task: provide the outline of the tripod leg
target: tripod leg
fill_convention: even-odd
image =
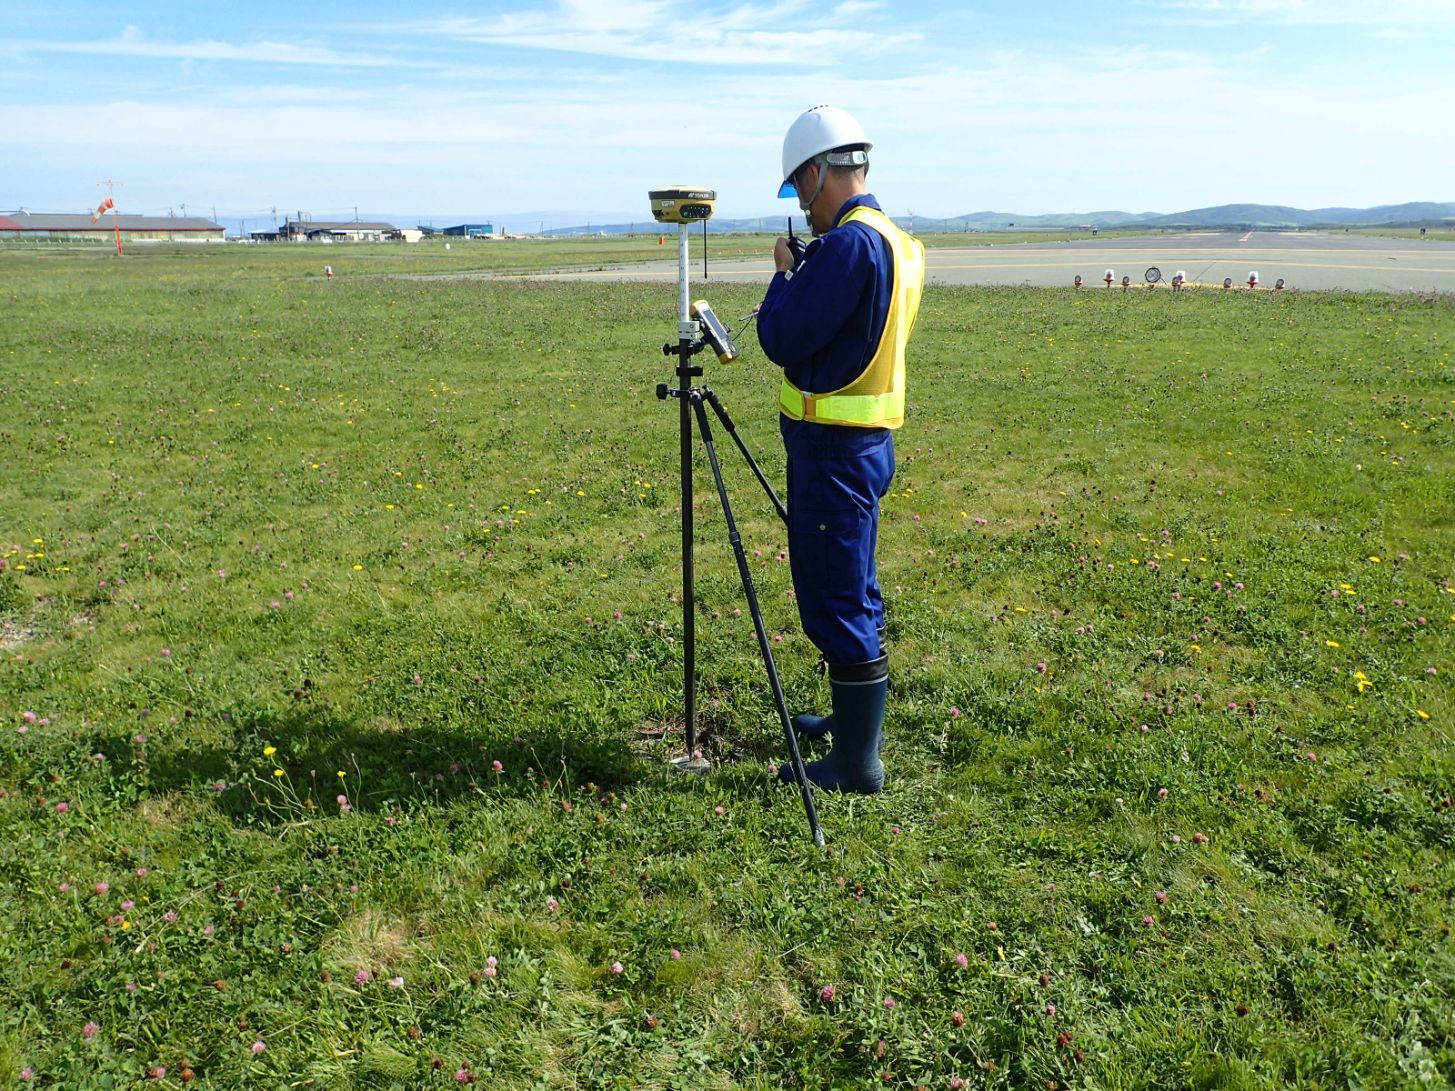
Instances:
[[[779,498],[738,432],[721,401],[711,389],[703,388],[703,395],[709,403],[735,443],[770,500],[781,520],[786,524],[787,520],[786,508]]]
[[[796,776],[815,845],[823,847],[824,839],[817,815],[813,795],[790,720],[762,616],[750,574],[743,545],[735,523],[711,433],[709,421],[700,396],[694,396],[692,400],[727,526],[741,581],[752,619],[793,768]]]

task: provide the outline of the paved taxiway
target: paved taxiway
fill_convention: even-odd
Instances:
[[[1091,238],[1061,243],[1016,244],[927,249],[927,279],[938,284],[1070,286],[1078,273],[1090,289],[1107,290],[1102,282],[1106,269],[1112,268],[1117,285],[1125,274],[1140,288],[1148,267],[1159,267],[1166,288],[1176,271],[1184,271],[1190,286],[1220,286],[1226,277],[1241,287],[1255,270],[1262,288],[1271,288],[1280,276],[1291,289],[1455,292],[1455,243],[1412,239],[1388,239],[1320,232],[1197,232],[1101,240]],[[676,262],[653,262],[613,269],[553,274],[532,279],[676,280]],[[764,259],[712,262],[709,246],[709,279],[767,281],[773,269],[766,240]],[[700,248],[694,238],[692,273],[694,281],[701,280]]]

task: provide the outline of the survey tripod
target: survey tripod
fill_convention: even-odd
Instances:
[[[755,632],[815,845],[823,847],[824,837],[774,661],[767,632],[724,481],[707,411],[708,405],[734,442],[785,524],[787,511],[734,425],[719,397],[704,383],[692,385],[705,371],[691,360],[709,345],[723,361],[737,355],[729,334],[704,302],[690,303],[688,266],[689,224],[679,222],[679,314],[677,342],[663,345],[663,355],[676,357],[677,386],[659,382],[656,391],[658,399],[677,398],[679,405],[681,497],[684,706],[686,756],[673,764],[685,772],[705,772],[709,765],[698,750],[695,691],[694,521],[693,484],[694,419],[705,448]]]

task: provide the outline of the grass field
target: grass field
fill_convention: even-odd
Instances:
[[[229,279],[271,279],[288,276],[322,279],[327,265],[339,276],[398,275],[441,276],[493,273],[518,274],[565,268],[603,268],[655,259],[676,260],[677,230],[627,235],[506,239],[474,241],[434,239],[416,244],[299,245],[295,244],[224,245],[131,243],[125,259],[143,264],[159,275],[185,270],[194,277],[207,269]],[[0,243],[0,259],[23,263],[26,258],[75,263],[116,259],[109,240],[99,239],[92,243],[36,241]],[[1069,231],[1001,231],[965,233],[926,233],[920,237],[929,248],[1006,245],[1088,239],[1089,233]],[[771,258],[772,234],[713,233],[708,242],[709,275],[712,261],[756,257]],[[694,271],[702,268],[702,235],[691,233],[691,253]],[[1134,232],[1102,231],[1100,238],[1115,238]]]
[[[1353,228],[1353,234],[1405,239],[1435,241],[1455,241],[1455,228],[1426,228],[1424,236],[1418,228]]]
[[[421,272],[409,251],[198,248],[114,258],[85,253],[0,255],[0,557],[0,1085],[63,1088],[779,1088],[1412,1088],[1455,1081],[1455,751],[1455,311],[1448,297],[929,289],[914,344],[908,416],[879,546],[894,677],[882,797],[818,799],[829,848],[811,847],[799,800],[770,774],[783,749],[714,495],[699,476],[699,661],[709,777],[664,772],[681,728],[676,409],[653,396],[675,328],[675,286],[424,280],[364,274]],[[792,708],[821,708],[827,699],[790,595],[783,529],[730,450],[730,487]],[[774,368],[756,351],[708,376],[772,477],[781,481]],[[758,289],[712,284],[718,314],[747,314]],[[520,268],[558,260],[520,243]]]

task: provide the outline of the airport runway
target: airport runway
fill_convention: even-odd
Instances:
[[[1078,273],[1089,287],[1104,290],[1104,271],[1112,268],[1117,285],[1126,274],[1135,286],[1143,286],[1146,269],[1155,266],[1161,271],[1165,288],[1180,269],[1191,286],[1220,286],[1227,277],[1237,286],[1246,285],[1250,272],[1257,272],[1260,287],[1271,289],[1280,276],[1291,289],[1407,292],[1418,291],[1455,292],[1455,243],[1409,239],[1384,239],[1325,232],[1207,232],[1054,243],[991,245],[957,248],[927,248],[927,279],[932,283],[955,285],[1007,285],[1070,286]],[[677,266],[673,260],[587,272],[565,272],[531,279],[677,279]],[[766,240],[764,259],[712,262],[709,247],[709,279],[767,281],[773,269]],[[694,246],[693,280],[701,280],[700,250]]]

